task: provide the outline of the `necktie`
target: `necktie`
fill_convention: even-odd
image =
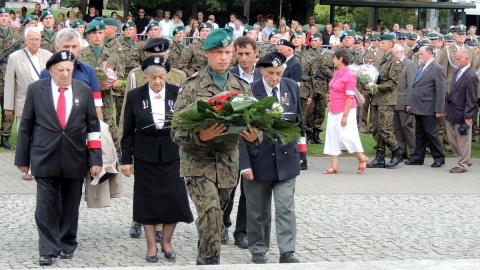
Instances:
[[[62,127],[63,128],[65,128],[66,122],[66,101],[64,93],[67,89],[68,88],[59,88],[59,90],[60,94],[58,99],[56,113],[57,111],[57,116]]]
[[[426,65],[422,65],[417,72],[414,80],[416,82],[419,78],[421,74],[422,73],[425,66]]]
[[[279,103],[278,96],[277,97],[278,89],[279,88],[275,87],[272,89],[272,93],[275,99],[275,102],[278,103]]]
[[[462,74],[462,72],[460,69],[459,71],[455,82],[459,82],[458,81]]]

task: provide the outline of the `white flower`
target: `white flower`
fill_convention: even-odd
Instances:
[[[274,103],[272,106],[272,111],[277,111],[281,113],[285,112],[284,111],[282,106],[278,103]]]

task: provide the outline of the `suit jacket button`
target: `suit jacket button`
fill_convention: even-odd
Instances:
[[[275,153],[272,153],[272,156],[275,156]]]
[[[287,153],[288,152],[284,152],[285,156]]]

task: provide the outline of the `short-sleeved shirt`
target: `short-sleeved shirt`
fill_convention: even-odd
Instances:
[[[329,84],[330,90],[330,112],[335,113],[339,113],[344,111],[345,103],[348,97],[353,99],[352,108],[356,108],[356,101],[354,95],[356,90],[357,78],[350,70],[348,66],[340,70],[335,71],[334,75]]]
[[[84,21],[87,23],[89,23],[94,20],[97,16],[95,15],[91,16],[93,15],[88,14],[84,16]]]

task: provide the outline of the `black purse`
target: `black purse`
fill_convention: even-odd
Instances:
[[[463,123],[459,125],[458,130],[459,134],[464,135],[468,135],[468,134],[470,127],[471,126],[467,125],[464,121]]]

